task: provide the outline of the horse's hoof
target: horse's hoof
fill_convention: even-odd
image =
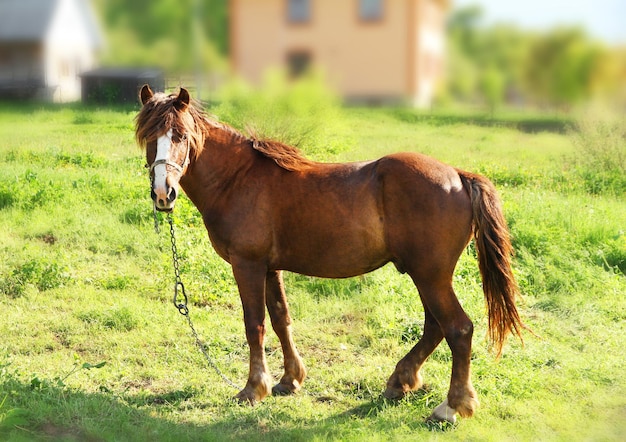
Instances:
[[[298,389],[293,385],[291,384],[284,384],[280,383],[275,385],[272,389],[272,394],[275,396],[285,396],[295,394]]]
[[[254,406],[258,402],[254,395],[255,394],[251,394],[244,389],[236,395],[233,399],[238,403],[243,405],[247,405]]]
[[[437,406],[427,420],[427,422],[434,422],[454,424],[456,423],[456,410],[448,406],[448,400],[446,399],[438,406]]]
[[[422,376],[419,371],[407,370],[396,368],[396,369],[387,382],[385,391],[383,395],[386,399],[395,400],[403,399],[409,392],[421,389],[424,385]]]
[[[406,394],[402,389],[390,388],[388,387],[383,394],[383,397],[390,400],[399,400],[404,398]]]
[[[252,398],[245,397],[241,397],[238,395],[233,397],[233,400],[237,402],[238,404],[243,405],[255,406],[256,404],[256,400]]]

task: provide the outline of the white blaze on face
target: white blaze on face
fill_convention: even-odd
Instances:
[[[171,129],[164,135],[160,136],[157,140],[157,150],[155,160],[155,162],[160,160],[169,161],[170,159],[170,153],[172,142],[172,131]],[[159,194],[166,195],[167,193],[167,187],[166,183],[167,175],[167,169],[166,164],[159,164],[154,167],[154,177],[153,190],[158,196]]]

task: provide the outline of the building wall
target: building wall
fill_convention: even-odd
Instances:
[[[44,67],[42,61],[42,44],[34,42],[13,42],[9,43],[0,43],[0,88],[2,91],[0,95],[10,96],[14,94],[17,96],[29,96],[38,88],[43,86],[45,79]]]
[[[448,0],[384,0],[384,15],[381,21],[365,22],[359,19],[358,0],[311,0],[312,10],[310,23],[289,23],[287,17],[287,0],[231,0],[231,59],[235,71],[253,84],[259,84],[265,71],[270,67],[287,67],[287,55],[291,52],[308,53],[316,66],[321,68],[338,91],[347,98],[376,99],[403,99],[418,106],[426,106],[430,104],[443,73],[445,15],[448,8]]]
[[[432,0],[418,0],[415,10],[416,15],[415,20],[417,24],[414,36],[416,40],[416,48],[414,78],[413,104],[419,107],[424,107],[429,105],[434,97],[437,87],[443,78],[444,72],[445,41],[444,34],[446,15],[446,10],[439,1]]]
[[[321,67],[338,90],[347,97],[374,97],[391,98],[406,97],[411,83],[408,52],[410,42],[408,12],[412,0],[385,0],[384,15],[381,21],[367,22],[359,20],[357,0],[312,0],[312,17],[309,23],[289,23],[287,19],[286,0],[231,0],[231,37],[232,59],[236,71],[248,80],[258,84],[265,70],[271,66],[285,66],[287,54],[292,51],[304,51],[309,52],[315,65]]]
[[[46,68],[46,98],[56,102],[74,101],[81,99],[81,86],[80,73],[93,67],[95,63],[92,38],[87,27],[88,25],[75,0],[59,0],[58,6],[53,16],[50,27],[45,39],[45,50],[44,61]]]

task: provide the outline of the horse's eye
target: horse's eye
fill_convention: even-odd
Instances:
[[[187,137],[185,133],[185,135],[174,134],[172,137],[172,141],[177,144],[185,141]]]

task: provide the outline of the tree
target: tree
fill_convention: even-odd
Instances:
[[[505,90],[504,77],[501,71],[494,66],[491,66],[482,73],[480,84],[480,89],[482,94],[490,108],[492,115],[495,111],[496,106],[500,105],[504,100],[504,94]]]
[[[592,96],[594,79],[598,76],[603,63],[605,51],[601,46],[590,41],[581,29],[557,29],[545,35],[537,37],[532,44],[525,70],[526,87],[536,100],[544,103],[565,104],[575,104]]]
[[[517,100],[545,105],[569,106],[589,100],[598,96],[611,97],[624,102],[625,94],[626,61],[622,52],[617,48],[610,49],[592,40],[583,30],[576,28],[563,28],[541,33],[534,33],[522,30],[509,25],[500,25],[485,27],[481,24],[481,10],[475,6],[455,11],[449,21],[449,53],[447,87],[452,96],[460,100],[473,101],[480,99],[488,103],[492,110],[507,97],[513,97]]]
[[[511,91],[518,95],[522,87],[522,64],[526,57],[530,41],[522,31],[510,26],[500,25],[489,28],[481,27],[482,10],[476,6],[458,10],[453,14],[448,23],[449,37],[448,87],[452,95],[459,99],[466,100],[479,99],[489,104],[492,110],[504,100],[505,92]]]
[[[111,49],[107,55],[107,62],[114,64],[149,64],[159,66],[169,71],[183,70],[187,71],[198,65],[198,60],[206,70],[223,66],[228,47],[228,14],[227,0],[97,0],[95,4],[103,20]]]

